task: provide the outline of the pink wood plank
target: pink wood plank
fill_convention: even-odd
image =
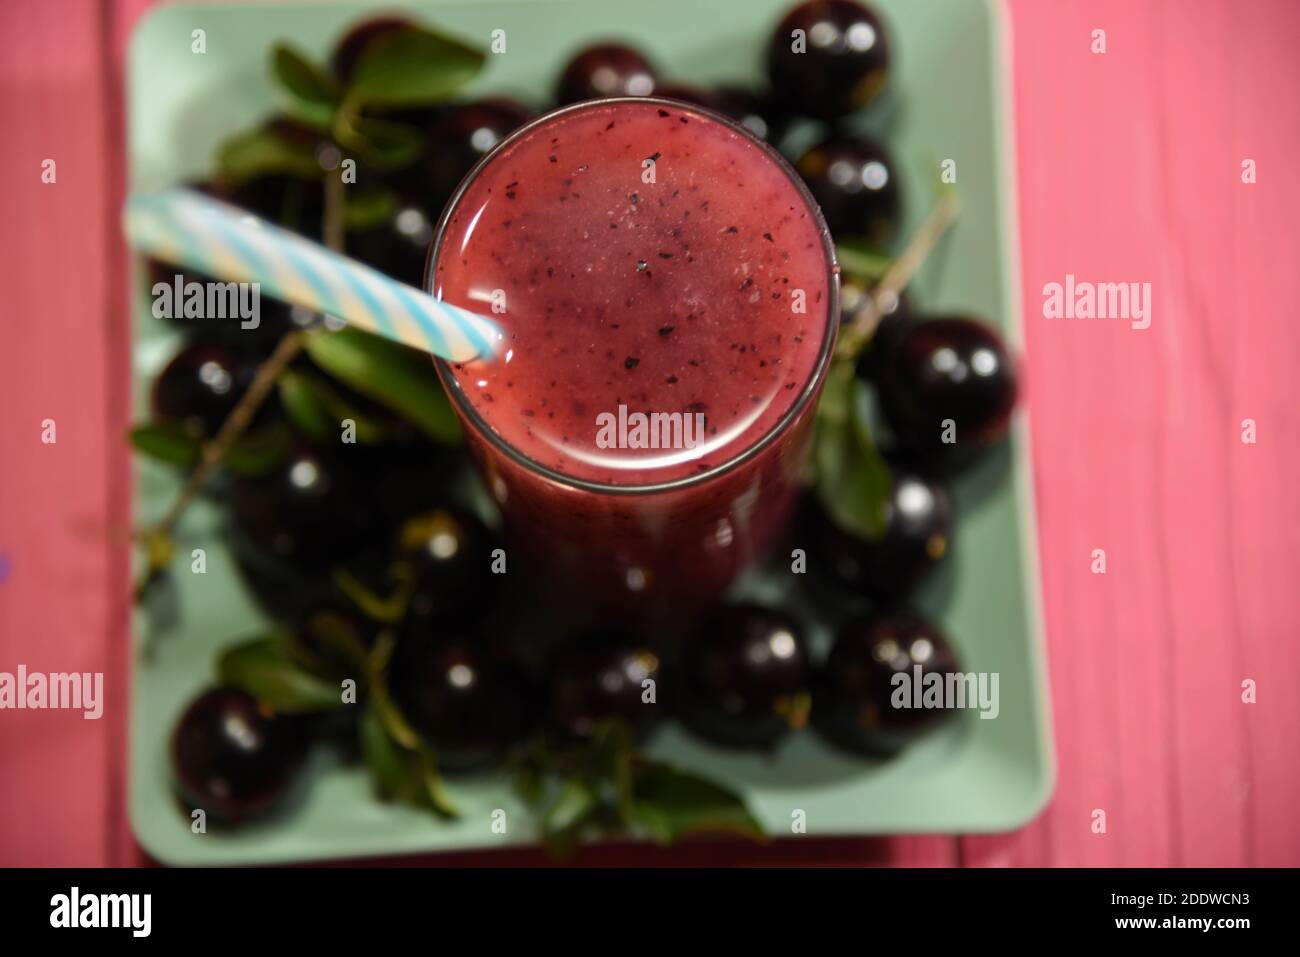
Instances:
[[[1276,23],[1255,21],[1231,40],[1234,62],[1252,66],[1229,80],[1230,114],[1253,119],[1233,126],[1231,160],[1254,157],[1265,172],[1258,186],[1237,194],[1240,201],[1232,208],[1225,257],[1234,300],[1223,304],[1225,314],[1251,331],[1248,340],[1227,343],[1227,356],[1216,356],[1232,386],[1222,397],[1234,429],[1242,417],[1254,417],[1266,432],[1256,447],[1235,446],[1227,461],[1231,511],[1227,532],[1230,583],[1236,616],[1233,622],[1240,648],[1234,678],[1253,677],[1262,689],[1258,704],[1247,710],[1247,781],[1233,793],[1248,810],[1247,858],[1256,865],[1293,866],[1300,862],[1300,823],[1294,810],[1300,789],[1300,703],[1293,691],[1300,683],[1300,504],[1296,492],[1300,455],[1300,407],[1293,382],[1300,363],[1300,336],[1294,318],[1294,304],[1300,301],[1300,272],[1297,268],[1300,185],[1293,174],[1300,137],[1300,111],[1296,105],[1300,74],[1295,51],[1300,39],[1300,12],[1294,4],[1272,3]]]
[[[1293,807],[1300,786],[1300,712],[1290,689],[1300,677],[1296,576],[1300,563],[1300,518],[1293,490],[1300,438],[1292,380],[1300,346],[1289,312],[1297,296],[1296,258],[1300,189],[1289,172],[1300,138],[1296,99],[1300,8],[1288,3],[1050,3],[1013,2],[1025,301],[1047,615],[1060,763],[1058,794],[1046,818],[1014,836],[963,841],[964,862],[994,864],[1297,864],[1300,844]],[[1069,273],[1097,281],[1151,281],[1156,311],[1151,329],[1138,333],[1114,323],[1069,324],[1041,318],[1041,288]],[[1239,702],[1244,676],[1278,690],[1252,707]],[[1250,156],[1266,171],[1255,186],[1240,183],[1240,163]],[[1088,51],[1092,29],[1106,29],[1109,53],[1096,57]],[[1259,421],[1260,444],[1241,444],[1240,420]],[[1090,574],[1090,551],[1107,549],[1109,574]],[[1108,812],[1107,835],[1089,830],[1094,807]]]
[[[106,6],[101,28],[105,50],[103,83],[106,91],[106,105],[110,118],[106,155],[112,157],[111,170],[104,183],[109,210],[120,209],[126,186],[124,93],[125,75],[125,53],[131,30],[142,15],[153,5],[151,0],[116,0]],[[147,860],[135,841],[127,820],[126,785],[127,769],[128,709],[124,700],[110,729],[112,754],[120,756],[113,764],[114,774],[109,782],[107,815],[112,836],[108,850],[111,866],[131,866]],[[110,290],[110,369],[124,370],[130,368],[129,293],[127,281],[128,253],[115,227],[104,237],[112,282]],[[114,609],[108,640],[119,666],[120,686],[126,688],[129,682],[130,575],[124,554],[110,587],[119,600]],[[108,464],[114,513],[129,515],[131,498],[129,458],[117,455]],[[111,413],[117,435],[127,428],[130,416],[129,398],[124,389],[114,389]]]
[[[107,307],[110,278],[103,250],[110,217],[104,190],[106,129],[99,6],[65,0],[14,0],[0,6],[0,77],[9,157],[0,192],[7,227],[0,234],[0,306],[4,348],[0,348],[0,461],[4,467],[0,500],[0,550],[8,555],[10,570],[0,589],[0,667],[12,671],[20,662],[37,671],[106,671],[106,718],[90,722],[69,711],[9,711],[0,718],[0,861],[12,865],[105,863],[110,834],[107,806],[110,771],[122,758],[110,749],[110,726],[126,706],[126,694],[108,646],[115,553],[105,545],[112,489],[104,476],[121,458],[121,433],[111,417]],[[42,161],[48,158],[57,162],[57,183],[41,184]],[[56,421],[57,444],[41,444],[41,422]]]

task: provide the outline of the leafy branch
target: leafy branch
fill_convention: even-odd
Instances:
[[[814,491],[819,503],[836,525],[865,539],[875,539],[883,533],[892,481],[889,466],[876,445],[864,414],[863,387],[856,376],[856,366],[860,353],[870,341],[885,311],[884,305],[896,301],[956,217],[959,208],[954,191],[942,191],[928,215],[910,239],[902,254],[891,262],[862,249],[840,245],[840,255],[848,254],[844,268],[859,275],[879,274],[878,282],[871,288],[854,315],[846,317],[818,406],[813,460]]]
[[[324,196],[323,239],[328,248],[343,252],[349,215],[346,191],[338,167],[344,154],[353,153],[377,169],[399,168],[416,160],[425,145],[420,130],[362,114],[365,107],[426,106],[444,99],[478,75],[485,53],[423,27],[411,24],[373,38],[363,49],[346,83],[286,42],[272,48],[269,67],[292,119],[317,135],[303,135],[290,124],[274,121],[229,138],[217,151],[217,172],[224,183],[237,184],[274,174],[321,182]],[[236,455],[259,408],[277,385],[296,424],[320,435],[321,415],[339,411],[338,396],[327,385],[303,376],[284,378],[292,362],[308,347],[319,365],[404,416],[439,441],[450,443],[460,439],[453,413],[426,366],[423,378],[399,348],[364,344],[369,336],[357,332],[337,342],[326,332],[293,329],[285,333],[270,356],[257,369],[251,384],[212,439],[197,446],[163,423],[134,428],[131,442],[143,453],[192,469],[185,485],[159,521],[136,535],[144,550],[147,571],[135,594],[139,601],[165,572],[174,552],[172,533],[181,516],[222,465],[238,470]],[[372,191],[361,210],[370,217],[393,209],[392,201]],[[332,137],[336,153],[325,156],[326,137]],[[377,439],[372,427],[364,438]],[[362,417],[351,416],[361,429]]]
[[[616,835],[645,837],[663,844],[672,844],[686,836],[701,833],[734,833],[760,842],[766,839],[760,824],[741,796],[706,777],[648,758],[636,749],[632,732],[624,721],[612,718],[601,721],[588,739],[557,741],[542,735],[525,744],[513,758],[515,790],[536,814],[545,846],[556,856],[567,856],[585,838]]]

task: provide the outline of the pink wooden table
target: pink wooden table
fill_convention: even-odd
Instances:
[[[1300,403],[1295,383],[1300,365],[1300,5],[1291,0],[1013,0],[1012,15],[1028,375],[1059,777],[1055,798],[1039,821],[1001,837],[782,842],[768,849],[706,844],[671,852],[622,847],[594,850],[590,862],[789,862],[1002,865],[1300,865]],[[125,253],[116,224],[123,184],[121,83],[125,37],[148,3],[140,0],[4,0],[0,8],[0,131],[6,136],[0,202],[0,670],[105,671],[106,718],[91,722],[69,712],[0,711],[0,865],[123,864],[141,860],[124,818],[127,551],[105,533],[127,524]],[[1043,319],[1042,287],[1069,274],[1087,280],[1151,282],[1155,319],[1145,332],[1121,323]],[[439,859],[531,863],[536,857],[516,854]],[[1092,30],[1105,29],[1108,53],[1089,52]],[[42,160],[57,161],[57,184],[41,184]],[[41,422],[57,421],[57,444],[41,444]],[[1089,570],[1096,548],[1107,551],[1107,575]],[[1107,811],[1107,833],[1092,833],[1093,809]],[[1240,701],[1245,679],[1257,682],[1257,704]],[[1242,443],[1242,419],[1256,422],[1257,443]],[[1245,159],[1256,161],[1257,183],[1241,182]]]

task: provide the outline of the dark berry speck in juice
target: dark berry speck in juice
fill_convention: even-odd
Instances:
[[[448,208],[436,236],[427,283],[444,300],[493,316],[505,335],[496,358],[438,367],[461,417],[477,464],[502,511],[507,532],[527,563],[558,583],[611,607],[712,599],[777,538],[790,513],[807,453],[815,401],[833,344],[838,281],[830,238],[818,210],[783,159],[747,131],[709,112],[666,100],[627,98],[590,101],[543,116],[506,139],[473,172]]]

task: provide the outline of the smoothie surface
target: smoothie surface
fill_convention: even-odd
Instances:
[[[498,436],[529,459],[566,476],[604,484],[639,485],[678,480],[726,463],[766,436],[798,399],[816,370],[828,324],[830,265],[819,220],[781,165],[750,137],[686,105],[608,100],[569,110],[539,125],[499,150],[458,198],[434,262],[433,291],[439,298],[494,317],[506,336],[495,360],[452,365],[452,373],[475,411]],[[659,415],[638,434],[638,414]],[[665,415],[675,414],[682,426],[670,433]],[[658,437],[663,448],[636,447]]]

